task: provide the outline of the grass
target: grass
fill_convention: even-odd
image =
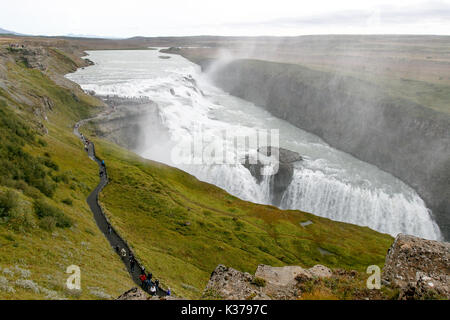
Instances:
[[[387,95],[411,101],[425,107],[448,114],[450,113],[450,106],[448,102],[450,98],[450,86],[448,82],[441,83],[437,83],[423,79],[414,79],[414,77],[408,77],[391,73],[379,74],[370,73],[365,70],[351,70],[343,68],[336,68],[326,67],[319,65],[315,65],[303,64],[308,68],[340,75],[350,76],[372,84],[375,88],[381,88]]]
[[[88,116],[97,111],[96,107],[88,104],[89,98],[77,97],[70,90],[60,87],[47,76],[39,71],[26,68],[24,64],[8,62],[6,75],[11,86],[6,89],[0,89],[0,133],[5,138],[0,140],[0,205],[2,213],[0,219],[0,299],[97,299],[109,295],[113,297],[120,295],[134,285],[121,262],[97,227],[85,199],[98,182],[96,164],[88,159],[83,150],[82,145],[72,133],[72,126],[77,119]],[[69,292],[65,286],[68,276],[65,269],[71,265],[78,265],[81,269],[82,292]],[[45,109],[41,102],[44,95],[53,101],[53,110]],[[35,110],[45,111],[49,121],[35,115]],[[67,61],[62,61],[58,68],[66,70]],[[44,134],[41,124],[48,128],[48,134]],[[59,57],[52,63],[58,63]]]
[[[334,276],[330,278],[314,279],[305,282],[301,282],[297,285],[301,293],[301,300],[363,300],[367,299],[374,300],[397,300],[399,294],[398,290],[383,286],[382,285],[381,290],[369,290],[366,285],[367,277],[364,272],[356,272],[354,271],[348,272],[344,270],[339,270],[339,272],[335,272]]]
[[[295,265],[310,267],[317,264],[363,271],[370,265],[383,266],[386,252],[394,240],[388,235],[381,234],[367,228],[336,222],[299,211],[282,211],[274,207],[254,204],[240,200],[212,185],[200,181],[186,173],[156,162],[145,160],[111,143],[94,138],[98,155],[107,161],[110,182],[101,195],[100,200],[113,224],[132,246],[138,256],[166,286],[171,287],[176,294],[190,298],[199,298],[212,272],[219,263],[253,274],[260,263],[274,266]],[[313,221],[313,225],[303,228],[300,223],[307,220]],[[322,255],[319,248],[329,251],[332,255]]]
[[[7,62],[7,78],[13,86],[0,90],[1,129],[9,139],[0,140],[0,149],[19,171],[11,176],[10,170],[0,172],[0,202],[5,213],[0,222],[0,277],[0,299],[46,299],[53,297],[72,299],[100,299],[117,296],[134,286],[122,263],[98,229],[85,200],[98,182],[98,168],[84,153],[81,142],[73,135],[72,128],[77,119],[87,118],[99,111],[98,102],[78,91],[62,87],[55,83],[49,75],[36,70],[29,69],[18,59],[17,63]],[[154,162],[145,160],[109,142],[94,138],[99,157],[105,159],[109,170],[110,183],[99,197],[114,226],[133,248],[137,255],[161,282],[163,286],[172,288],[175,294],[189,298],[200,298],[212,271],[220,264],[253,273],[259,264],[278,266],[298,264],[307,267],[320,263],[332,267],[362,270],[373,264],[383,266],[385,254],[393,240],[390,236],[378,233],[367,228],[336,222],[299,211],[282,211],[273,207],[254,204],[240,200],[212,185],[199,181],[185,172]],[[82,292],[68,292],[65,288],[66,268],[74,264],[80,266],[82,271]],[[57,52],[51,55],[52,70],[68,72],[74,68],[66,55]],[[36,176],[53,188],[51,194],[33,180]],[[54,106],[50,110],[43,102],[43,97],[49,98]],[[314,224],[304,228],[299,223],[311,220]],[[322,255],[320,249],[324,249],[333,254]]]

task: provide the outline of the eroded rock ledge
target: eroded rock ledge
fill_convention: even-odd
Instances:
[[[332,271],[326,267],[319,265],[309,269],[305,269],[299,266],[273,267],[260,264],[254,276],[248,273],[243,273],[232,268],[229,268],[223,265],[219,265],[212,274],[209,282],[204,292],[204,298],[216,298],[228,300],[287,300],[298,299],[301,293],[297,284],[317,278],[328,278],[332,276]]]
[[[259,149],[258,148],[258,153],[264,157],[270,157],[275,156],[275,161],[278,161],[278,170],[271,178],[270,183],[272,203],[277,206],[280,205],[281,199],[283,194],[292,181],[294,172],[294,164],[303,160],[302,156],[296,152],[282,148],[270,147],[264,147]],[[260,184],[264,177],[262,171],[265,164],[260,160],[255,163],[251,163],[249,156],[247,156],[244,165],[257,180]]]

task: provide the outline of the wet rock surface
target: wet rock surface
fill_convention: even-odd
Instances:
[[[263,158],[270,157],[277,161],[278,169],[274,175],[270,177],[270,183],[272,202],[275,205],[279,205],[281,201],[281,197],[292,181],[294,172],[294,164],[303,160],[300,154],[286,149],[273,147],[265,147],[258,149],[258,152]],[[260,184],[264,178],[263,173],[264,163],[259,159],[254,163],[247,155],[244,165],[257,180]]]
[[[385,266],[383,270],[382,279],[384,283],[400,289],[400,299],[422,299],[431,298],[437,295],[450,299],[450,243],[427,240],[407,235],[400,234],[397,238],[387,254]]]

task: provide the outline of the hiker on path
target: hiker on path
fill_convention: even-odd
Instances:
[[[108,234],[111,235],[112,233],[112,229],[111,225],[108,225]]]
[[[141,270],[141,274],[144,275],[145,275],[145,267],[144,266],[140,266]]]
[[[147,278],[150,280],[152,280],[152,276],[153,278],[152,273],[148,273]]]
[[[132,274],[134,272],[135,262],[134,256],[132,255],[130,255],[129,261]]]
[[[147,279],[145,275],[146,274],[141,274],[139,277],[139,278],[141,281],[141,285],[144,291],[148,290],[146,288],[146,283]]]
[[[151,285],[150,292],[151,295],[154,296],[156,295],[156,287],[153,285]]]
[[[126,250],[123,248],[121,250],[121,255],[124,259],[127,255]]]
[[[169,287],[167,291],[167,296],[171,296],[171,290]]]
[[[152,281],[147,277],[146,282],[146,290],[149,290],[153,285]]]
[[[115,250],[118,255],[119,254],[120,248],[117,244],[115,247]]]
[[[158,279],[155,280],[155,286],[157,290],[159,288],[159,284],[160,284]]]

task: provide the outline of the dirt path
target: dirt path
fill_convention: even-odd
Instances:
[[[88,151],[87,151],[89,158],[97,163],[99,167],[100,182],[94,191],[87,197],[87,202],[93,214],[98,227],[107,239],[112,247],[117,253],[125,265],[134,282],[141,287],[141,282],[139,278],[141,274],[141,268],[142,264],[135,258],[136,264],[135,262],[134,270],[131,269],[130,258],[131,253],[135,257],[136,257],[124,239],[123,240],[120,236],[110,224],[102,209],[99,204],[98,199],[100,193],[108,183],[108,177],[106,167],[102,165],[102,160],[96,157],[94,144],[91,142],[88,146]],[[74,134],[84,143],[86,142],[85,138],[79,131],[79,127],[91,119],[87,119],[77,123],[74,128]],[[166,296],[167,292],[159,287],[156,294],[159,296]],[[121,252],[122,248],[126,251],[126,255],[122,257]],[[147,273],[152,271],[145,269]],[[120,250],[116,250],[117,246]],[[107,265],[107,261],[105,261],[105,265]]]

